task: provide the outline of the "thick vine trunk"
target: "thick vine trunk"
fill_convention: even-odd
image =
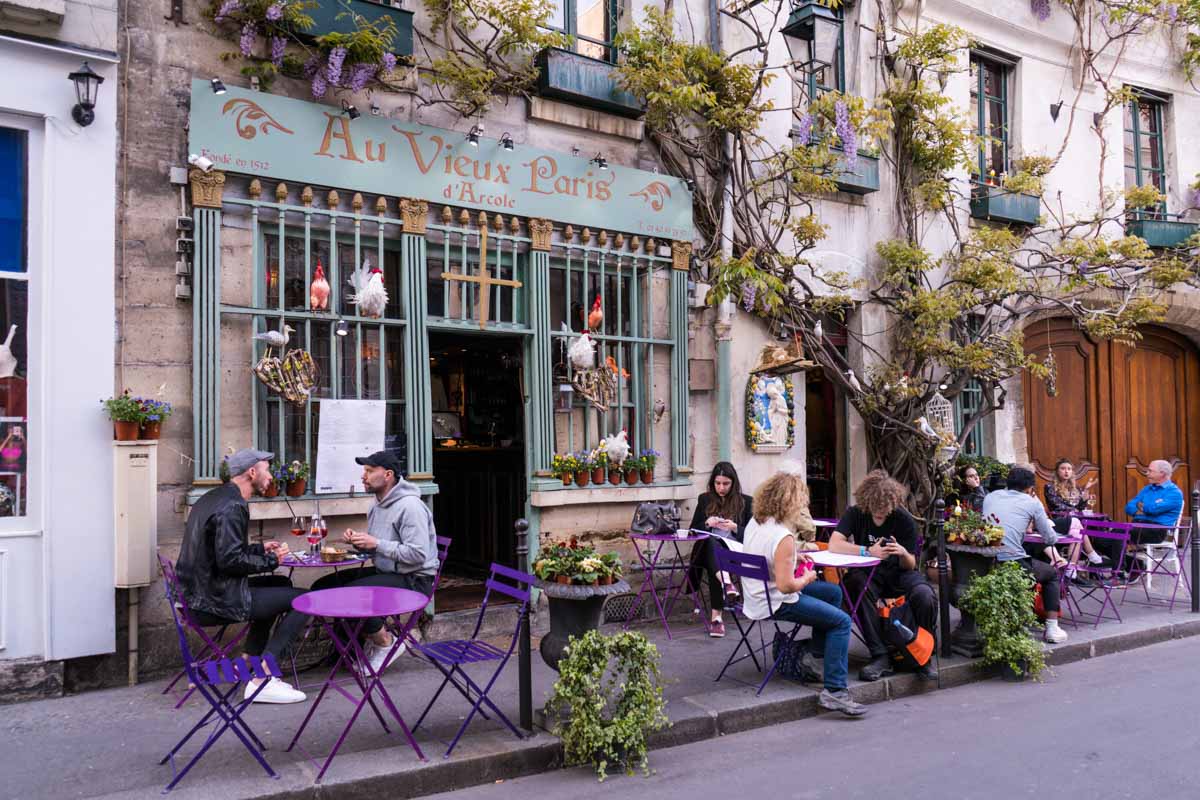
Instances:
[[[866,436],[871,469],[883,469],[891,476],[909,489],[908,510],[918,519],[925,519],[934,502],[938,476],[934,459],[936,452],[929,440],[923,436],[896,426],[883,417],[875,415],[863,416],[866,427]]]

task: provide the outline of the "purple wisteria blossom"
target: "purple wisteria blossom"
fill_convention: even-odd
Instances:
[[[327,83],[324,75],[319,72],[312,77],[311,90],[312,96],[316,99],[320,99],[325,95],[327,88]]]
[[[382,62],[382,71],[386,73],[391,71],[396,67],[397,61],[395,54],[388,52],[383,55]]]
[[[1082,278],[1086,277],[1088,270],[1090,266],[1090,261],[1084,260],[1079,263],[1077,268],[1080,277]]]
[[[801,114],[797,125],[793,131],[793,139],[796,144],[802,146],[808,145],[810,140],[813,121],[812,116],[807,113]]]
[[[1030,8],[1032,13],[1039,21],[1044,22],[1049,19],[1051,12],[1051,0],[1030,0]]]
[[[332,48],[328,56],[326,71],[326,78],[329,83],[335,85],[340,85],[341,80],[344,60],[347,52],[345,47],[339,47]]]
[[[242,27],[239,42],[239,46],[241,54],[247,57],[251,55],[257,39],[257,31],[256,26],[252,23],[247,23]]]
[[[320,63],[319,56],[314,54],[306,60],[302,68],[302,73],[306,79],[311,79],[317,73]]]
[[[1160,12],[1164,14],[1171,23],[1175,23],[1178,18],[1179,9],[1177,4],[1171,3],[1162,3],[1159,8]]]
[[[349,88],[354,92],[360,92],[374,76],[379,69],[378,65],[367,63],[359,63],[354,65],[351,71],[349,81]]]
[[[221,23],[225,21],[228,16],[241,8],[241,4],[240,0],[224,0],[214,17],[215,23]]]
[[[278,68],[282,65],[287,45],[287,38],[280,36],[271,37],[271,61],[274,66]]]
[[[284,3],[280,2],[276,2],[268,7],[265,13],[265,18],[270,21],[278,21],[283,18],[284,7]]]
[[[756,286],[751,282],[747,282],[742,285],[741,299],[743,308],[748,312],[752,312],[755,306],[756,290]]]
[[[852,171],[856,168],[858,143],[856,131],[850,120],[849,110],[845,102],[839,100],[835,105],[835,131],[842,144],[844,156],[845,169]]]

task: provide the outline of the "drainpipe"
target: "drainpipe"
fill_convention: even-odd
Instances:
[[[726,298],[721,302],[714,327],[717,351],[717,390],[718,446],[719,461],[732,461],[731,423],[732,419],[731,398],[731,376],[732,324],[735,306],[731,298]],[[721,235],[722,239],[721,252],[726,258],[732,256],[732,206],[727,185],[723,188],[723,205]],[[721,34],[719,0],[709,0],[709,37],[711,49],[715,52],[721,51]],[[728,159],[731,150],[728,136],[725,142],[725,152]]]

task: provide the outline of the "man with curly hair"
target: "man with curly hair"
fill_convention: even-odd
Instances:
[[[862,635],[870,653],[870,662],[859,671],[859,680],[874,681],[893,673],[892,658],[884,638],[876,602],[903,597],[919,626],[933,634],[936,622],[937,606],[932,588],[918,570],[916,522],[903,506],[908,490],[882,470],[874,470],[867,475],[854,492],[855,503],[845,511],[831,536],[829,551],[836,553],[874,557],[882,559],[867,584],[867,571],[860,569],[846,570],[843,580],[851,596],[862,597],[857,613]],[[918,676],[926,680],[936,680],[937,674],[931,660],[917,669]]]

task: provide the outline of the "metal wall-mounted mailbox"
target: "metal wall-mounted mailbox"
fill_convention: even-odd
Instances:
[[[157,520],[156,509],[157,479],[157,443],[152,441],[113,442],[114,477],[115,587],[120,588],[147,586],[156,579]]]

